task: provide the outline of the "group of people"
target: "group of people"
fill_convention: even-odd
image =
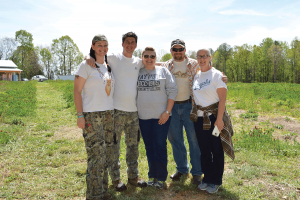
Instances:
[[[137,46],[138,37],[134,32],[128,32],[122,36],[123,52],[118,54],[108,54],[108,41],[105,35],[97,35],[93,38],[89,56],[79,65],[75,75],[74,88],[74,99],[77,112],[77,126],[82,129],[87,153],[87,165],[86,182],[87,186],[86,199],[111,199],[111,195],[107,193],[108,185],[108,172],[116,191],[123,191],[127,189],[120,177],[120,147],[121,135],[124,130],[125,137],[128,184],[138,187],[154,186],[160,189],[164,188],[168,174],[167,167],[167,137],[172,145],[174,159],[176,163],[176,172],[169,177],[174,181],[179,181],[182,176],[190,172],[193,177],[192,182],[197,185],[199,189],[212,193],[217,192],[222,180],[224,165],[224,151],[234,160],[234,153],[231,139],[233,131],[229,116],[225,108],[227,89],[227,77],[211,66],[210,50],[202,49],[197,52],[197,61],[185,56],[186,49],[185,42],[179,39],[172,41],[170,50],[173,58],[161,65],[156,64],[156,53],[154,48],[146,47],[142,53],[142,59],[132,56]],[[149,170],[147,183],[139,177],[138,164],[140,134],[144,140]],[[188,162],[183,127],[184,127],[189,144],[191,169]],[[212,130],[217,126],[217,131]],[[218,136],[215,132],[220,132]]]

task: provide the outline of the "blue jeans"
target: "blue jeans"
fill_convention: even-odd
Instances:
[[[190,155],[190,161],[192,165],[192,168],[190,172],[193,175],[197,175],[202,176],[201,162],[200,158],[201,154],[197,140],[196,136],[193,122],[189,118],[190,112],[192,107],[191,103],[187,102],[182,104],[174,104],[172,111],[172,117],[170,125],[168,134],[168,138],[172,146],[173,152],[173,156],[177,166],[177,171],[181,173],[185,174],[189,173],[189,165],[187,157],[187,151],[184,139],[183,132],[183,126],[184,126],[186,133],[189,145]]]
[[[212,135],[213,130],[216,119],[213,114],[209,116],[211,123],[211,128],[208,130],[203,130],[203,117],[198,117],[198,121],[194,123],[197,137],[198,138],[199,146],[201,150],[201,157],[202,167],[204,174],[203,182],[205,183],[218,185],[222,185],[222,180],[224,169],[224,154],[220,136],[216,137]]]
[[[161,181],[166,181],[168,175],[167,166],[167,139],[168,131],[171,119],[171,116],[166,123],[162,125],[158,124],[159,119],[151,119],[145,120],[139,119],[139,121],[141,132],[145,145],[146,152],[148,163],[149,170],[148,175],[149,178],[155,178]]]

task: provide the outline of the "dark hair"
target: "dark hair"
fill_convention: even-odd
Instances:
[[[156,57],[156,52],[154,48],[152,47],[147,47],[143,50],[142,55],[143,56],[146,50],[147,51],[153,51],[155,54]]]
[[[92,46],[90,49],[90,56],[95,59],[96,62],[96,60],[95,52],[92,48]],[[107,60],[107,55],[105,55],[105,62],[107,65],[108,72],[111,73],[111,68],[108,63]]]
[[[122,36],[122,43],[124,43],[124,42],[127,37],[131,37],[135,38],[136,44],[138,39],[138,38],[136,34],[133,32],[129,32],[125,34]]]

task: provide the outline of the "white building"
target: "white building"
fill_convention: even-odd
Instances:
[[[21,75],[19,74],[23,71],[19,69],[18,69],[14,62],[10,60],[0,60],[0,80],[5,80],[12,81],[13,79],[13,75],[17,75],[18,73],[18,80],[15,76],[15,79],[19,81],[21,80]]]

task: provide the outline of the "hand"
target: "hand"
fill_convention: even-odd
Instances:
[[[95,68],[96,68],[95,61],[95,59],[89,56],[85,56],[85,60],[87,61],[87,64]]]
[[[79,118],[77,118],[77,126],[82,129],[86,128],[85,127],[85,118],[83,117]]]
[[[222,77],[222,81],[227,84],[228,80],[226,75],[224,75],[224,72],[222,72],[223,76]]]
[[[165,124],[168,120],[170,115],[168,113],[164,112],[163,112],[159,118],[158,124],[161,125]]]
[[[217,126],[220,132],[222,131],[224,127],[224,123],[222,119],[220,120],[217,119],[214,125],[215,126]]]

